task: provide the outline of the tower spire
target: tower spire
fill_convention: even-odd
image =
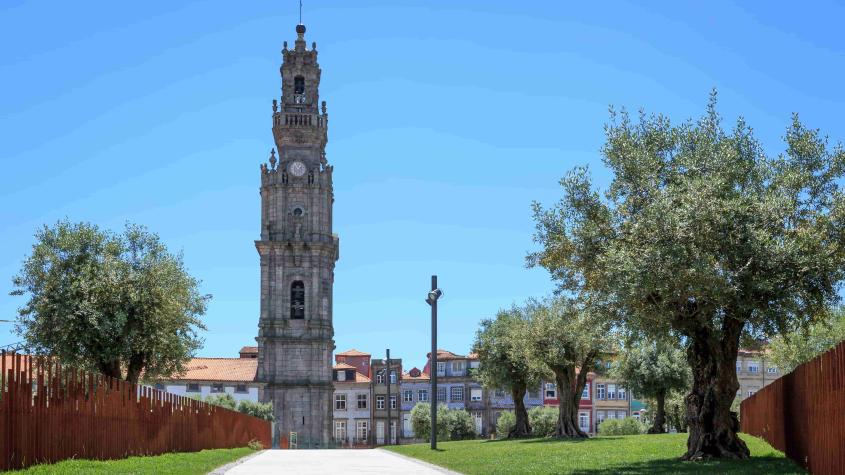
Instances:
[[[299,0],[299,23],[301,26],[302,22],[302,0]]]

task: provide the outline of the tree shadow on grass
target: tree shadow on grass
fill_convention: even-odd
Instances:
[[[534,443],[584,443],[598,440],[594,438],[564,438],[542,437],[537,437],[533,438],[522,438],[500,439],[492,439],[483,441],[484,444],[490,443],[511,442]],[[602,439],[618,439],[619,437],[608,436],[606,437],[602,437]]]
[[[633,463],[599,469],[589,469],[573,471],[571,475],[626,475],[711,474],[735,474],[739,475],[764,474],[806,474],[806,472],[789,459],[778,457],[755,457],[749,460],[735,461],[723,461],[693,462],[683,461],[673,458],[653,460]]]

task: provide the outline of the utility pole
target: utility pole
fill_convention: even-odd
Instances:
[[[386,364],[385,375],[387,387],[387,440],[386,445],[391,445],[391,399],[390,362],[391,364],[390,356],[390,352],[389,347],[386,351]]]
[[[432,450],[436,450],[437,446],[437,379],[437,300],[442,296],[442,292],[437,286],[437,275],[431,275],[431,290],[428,295],[426,301],[431,307],[431,344],[430,363],[431,401],[431,431],[430,446]]]

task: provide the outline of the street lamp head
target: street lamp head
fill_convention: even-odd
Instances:
[[[439,288],[429,292],[426,301],[430,305],[434,302],[435,302],[442,296],[442,292]]]

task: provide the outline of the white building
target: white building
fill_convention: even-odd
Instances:
[[[257,347],[243,347],[238,358],[192,358],[186,365],[186,371],[181,375],[158,379],[154,385],[156,389],[164,390],[170,393],[188,397],[197,396],[204,398],[210,395],[229,394],[237,401],[246,400],[258,403],[263,391],[263,385],[255,381],[257,366]]]

